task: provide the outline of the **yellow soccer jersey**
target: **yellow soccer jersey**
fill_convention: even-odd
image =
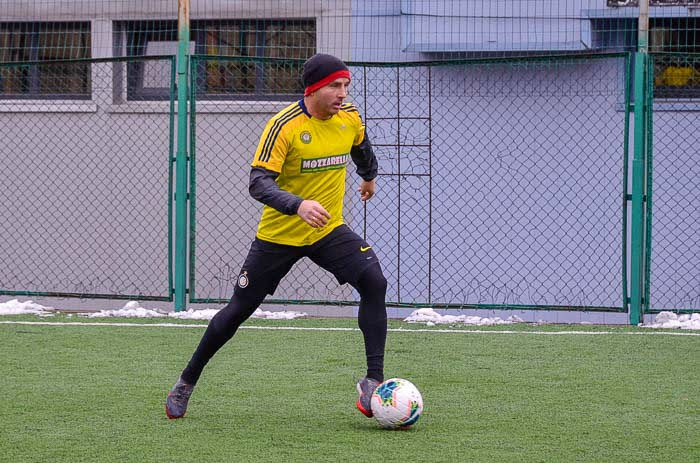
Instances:
[[[286,215],[268,206],[264,206],[257,233],[259,239],[284,245],[301,246],[313,244],[328,234],[343,222],[342,212],[345,189],[346,165],[351,160],[350,151],[352,146],[362,143],[364,136],[364,125],[356,107],[350,103],[343,104],[340,111],[326,121],[311,117],[301,100],[280,111],[267,124],[262,135],[252,163],[252,167],[260,167],[279,173],[276,181],[281,189],[305,199],[318,201],[330,214],[329,222],[322,228],[314,228],[305,223],[298,215]]]

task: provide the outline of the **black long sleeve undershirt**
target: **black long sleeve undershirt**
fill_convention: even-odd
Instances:
[[[351,148],[351,157],[357,168],[357,172],[360,177],[367,181],[373,180],[378,175],[378,163],[369,139],[365,133],[365,136],[363,142]]]
[[[260,167],[253,167],[250,174],[249,191],[253,198],[271,207],[284,214],[291,215],[296,214],[303,199],[293,194],[281,189],[275,181],[279,174],[273,171]]]

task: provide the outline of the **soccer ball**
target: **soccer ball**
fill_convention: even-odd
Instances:
[[[391,378],[379,384],[373,393],[371,399],[371,409],[374,416],[381,427],[388,429],[406,429],[416,423],[423,410],[423,402],[422,397],[416,386],[406,379],[398,378]]]

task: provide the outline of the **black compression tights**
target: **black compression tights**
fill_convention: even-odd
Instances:
[[[387,327],[387,319],[385,301],[387,282],[383,275],[379,265],[372,265],[364,271],[355,287],[360,294],[361,298],[358,315],[358,324],[363,334],[367,361],[367,376],[383,381],[383,364]],[[213,356],[236,332],[239,326],[252,315],[264,298],[264,294],[261,296],[242,291],[237,287],[231,301],[212,318],[196,350],[182,374],[182,379],[189,384],[196,384],[205,366]]]
[[[372,265],[364,271],[355,287],[361,296],[358,314],[358,325],[363,334],[367,361],[367,376],[383,382],[383,366],[387,328],[387,316],[385,302],[387,283],[379,265]]]
[[[235,334],[239,326],[252,315],[264,298],[264,294],[260,296],[247,291],[240,291],[237,286],[229,303],[212,318],[197,348],[181,376],[184,381],[190,384],[196,384],[201,374],[203,369],[216,352]]]

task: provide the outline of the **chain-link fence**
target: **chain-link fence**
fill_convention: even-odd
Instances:
[[[534,307],[622,310],[624,298],[625,166],[627,54],[590,57],[517,59],[400,66],[354,65],[351,100],[363,115],[380,164],[379,194],[364,206],[353,194],[359,181],[349,168],[346,221],[373,244],[389,280],[388,300],[395,305]],[[254,233],[261,208],[247,193],[249,166],[265,122],[280,106],[259,107],[255,115],[222,113],[225,104],[207,102],[202,83],[193,90],[195,185],[194,189],[191,294],[198,300],[227,300]],[[357,298],[349,287],[339,287],[332,276],[302,260],[278,288],[274,299],[287,302],[357,302]],[[193,67],[230,67],[226,58],[194,57]],[[245,66],[261,66],[253,60]]]
[[[651,199],[647,266],[649,273],[646,290],[647,310],[653,312],[664,310],[681,311],[700,311],[700,152],[698,148],[700,144],[700,113],[697,106],[698,89],[700,84],[700,54],[653,54],[652,59],[654,74],[653,142],[649,170],[648,194]]]
[[[527,58],[402,65],[354,64],[352,101],[360,108],[380,161],[380,194],[365,206],[351,194],[347,194],[346,221],[374,244],[390,281],[389,303],[412,306],[573,308],[623,310],[626,291],[626,222],[627,54],[558,58]],[[70,60],[59,63],[13,63],[0,66],[4,88],[65,96],[65,103],[26,98],[2,106],[2,154],[7,174],[2,182],[4,212],[2,254],[6,264],[0,272],[1,294],[171,299],[171,171],[174,137],[174,59],[157,57],[149,59]],[[193,71],[191,132],[192,184],[190,291],[191,301],[223,301],[228,298],[256,227],[261,207],[247,193],[248,166],[266,120],[283,104],[264,100],[238,105],[235,93],[219,86],[213,99],[204,77],[215,71],[241,77],[240,69],[288,68],[285,88],[298,85],[297,62],[194,56],[192,68],[210,67],[208,73]],[[654,55],[653,159],[649,171],[650,208],[646,300],[648,310],[698,311],[698,226],[696,113],[692,101],[677,96],[693,90],[698,68],[698,55]],[[283,282],[273,300],[302,303],[357,303],[357,295],[308,262],[301,262]],[[347,190],[353,193],[358,181],[351,171]]]
[[[388,299],[391,304],[417,306],[585,309],[647,311],[699,311],[700,297],[697,173],[700,24],[695,8],[699,1],[651,0],[648,39],[641,39],[636,0],[567,0],[519,2],[465,1],[324,0],[239,2],[208,0],[192,2],[185,39],[178,25],[178,2],[22,0],[5,3],[0,25],[0,150],[6,174],[1,181],[0,294],[171,299],[176,288],[176,308],[183,308],[187,290],[191,301],[225,301],[255,233],[261,207],[247,193],[249,164],[266,120],[301,94],[300,70],[304,60],[316,52],[332,53],[353,64],[353,102],[361,109],[380,162],[379,194],[365,205],[353,194],[359,181],[350,165],[345,220],[375,246],[390,281]],[[314,266],[301,261],[279,288],[274,300],[304,303],[356,304],[357,295]],[[631,95],[631,67],[627,53],[639,50],[652,52],[653,101]],[[193,54],[188,73],[192,113],[175,124],[175,58],[181,40],[182,64]],[[189,251],[180,239],[173,255],[171,209],[187,200],[185,184],[190,188],[190,229],[179,229],[177,236],[189,239]],[[647,132],[630,135],[629,109],[652,107]],[[184,197],[175,202],[171,177],[175,163],[182,173],[190,160],[190,179],[179,184]],[[647,162],[647,189],[628,180],[628,172],[639,182],[641,162]],[[175,140],[184,141],[189,121],[189,154],[182,144],[175,162]],[[633,168],[628,168],[627,153],[636,150]],[[649,156],[640,140],[652,140]],[[640,264],[644,239],[646,266]],[[182,282],[188,265],[189,288]]]
[[[0,64],[0,81],[11,102],[0,105],[0,153],[4,173],[0,179],[0,202],[3,211],[0,223],[0,294],[127,298],[171,300],[170,241],[170,169],[173,147],[174,108],[172,103],[173,57],[149,59],[123,60],[81,60],[47,64],[33,62]],[[127,101],[127,93],[157,90],[164,90],[164,101],[144,106]],[[55,95],[55,100],[41,99],[47,95]]]

